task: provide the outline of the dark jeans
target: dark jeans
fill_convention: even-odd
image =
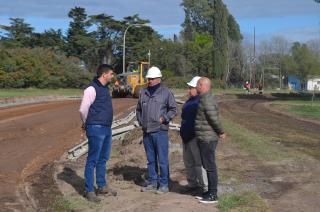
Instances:
[[[109,159],[111,149],[112,141],[112,133],[111,128],[101,125],[88,125],[86,128],[86,132],[88,139],[88,154],[85,169],[85,192],[94,192],[94,169],[96,169],[96,183],[98,187],[104,187],[107,185],[106,178],[106,163]]]
[[[212,141],[206,142],[202,141],[198,141],[198,144],[200,151],[201,156],[202,164],[207,173],[208,183],[208,192],[216,195],[217,193],[218,176],[217,169],[215,161],[215,150],[218,142],[216,141]]]
[[[144,133],[143,142],[147,158],[148,164],[147,162],[148,172],[148,183],[155,186],[159,183],[160,187],[168,187],[169,177],[169,173],[168,150],[168,131],[158,131],[160,132],[148,133]],[[158,170],[158,162],[159,163],[160,173],[159,177]]]

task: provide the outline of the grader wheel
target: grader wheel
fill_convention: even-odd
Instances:
[[[139,98],[139,95],[141,91],[141,86],[139,85],[137,85],[134,90],[133,97],[135,98]]]

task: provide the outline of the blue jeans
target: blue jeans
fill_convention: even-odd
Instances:
[[[169,173],[168,150],[168,131],[160,131],[158,132],[148,133],[144,133],[143,140],[145,150],[147,158],[148,164],[147,162],[148,172],[148,181],[149,185],[157,186],[158,182],[161,187],[168,187],[169,177]],[[159,177],[158,170],[158,162],[159,163],[160,173]]]
[[[107,185],[106,178],[106,163],[109,159],[110,155],[112,140],[112,133],[111,128],[101,125],[86,125],[86,132],[88,139],[88,154],[84,173],[85,177],[85,192],[94,192],[94,170],[96,167],[96,183],[99,188],[105,187]]]

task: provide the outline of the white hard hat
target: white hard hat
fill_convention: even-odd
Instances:
[[[197,76],[193,77],[191,81],[186,84],[190,86],[191,87],[195,87],[193,88],[197,87],[197,84],[198,80],[202,77]]]
[[[160,69],[157,67],[154,66],[150,68],[147,72],[146,78],[158,78],[162,77],[162,75]]]

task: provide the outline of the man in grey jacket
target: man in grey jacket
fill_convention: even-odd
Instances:
[[[215,151],[219,138],[224,139],[226,136],[220,123],[219,119],[218,106],[216,100],[211,92],[211,80],[205,77],[198,80],[197,87],[197,91],[200,96],[200,100],[195,122],[195,131],[196,137],[200,151],[202,162],[203,168],[207,171],[208,185],[208,191],[203,194],[202,197],[199,197],[201,203],[215,203],[218,201],[217,192],[218,177],[216,165],[215,160]]]
[[[149,191],[161,194],[169,191],[168,187],[169,177],[168,146],[169,148],[168,134],[169,122],[177,113],[177,106],[173,95],[167,87],[161,85],[161,80],[162,74],[158,67],[151,67],[148,71],[146,77],[148,80],[148,87],[143,89],[142,88],[137,106],[137,119],[143,130],[143,141],[148,163],[148,185],[140,191],[146,192]],[[158,172],[158,163],[160,170],[160,176]]]

